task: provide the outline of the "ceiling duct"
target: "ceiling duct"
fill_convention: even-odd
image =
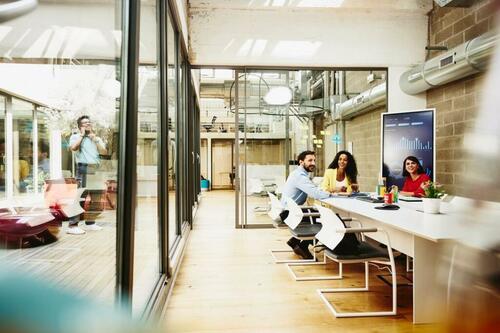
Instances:
[[[26,14],[33,10],[37,7],[38,0],[19,0],[15,1],[0,1],[0,22],[5,22]]]
[[[401,75],[399,83],[401,90],[408,94],[413,95],[423,92],[433,87],[439,86],[483,71],[486,69],[489,58],[493,52],[498,40],[498,35],[492,31],[464,43],[443,54],[417,66],[405,72]]]
[[[475,2],[477,2],[477,0],[434,0],[436,4],[437,4],[441,7],[470,7]]]
[[[385,82],[363,92],[356,96],[342,103],[336,104],[334,115],[334,120],[347,120],[365,113],[382,106],[386,105],[386,82]]]
[[[310,90],[309,97],[311,99],[315,99],[323,97],[324,78],[323,75],[318,75],[315,80],[311,80]]]

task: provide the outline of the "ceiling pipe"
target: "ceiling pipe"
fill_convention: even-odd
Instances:
[[[33,10],[37,7],[38,0],[17,0],[19,1],[14,1],[0,4],[0,23],[5,22],[26,14]]]
[[[335,111],[333,114],[334,120],[347,120],[365,113],[382,106],[386,105],[386,82],[385,82],[367,90],[352,98],[346,101],[341,103],[337,103],[335,107]]]
[[[418,94],[430,89],[486,70],[490,56],[493,52],[499,37],[494,31],[492,31],[475,38],[460,45],[443,54],[433,58],[403,73],[400,78],[399,83],[401,90],[410,95]]]

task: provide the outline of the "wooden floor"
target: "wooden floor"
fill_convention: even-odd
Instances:
[[[59,231],[58,240],[51,244],[32,248],[18,249],[0,249],[0,264],[8,264],[15,269],[22,270],[36,278],[44,279],[58,287],[65,288],[74,293],[83,296],[88,296],[106,304],[113,305],[115,301],[116,261],[116,210],[106,210],[97,218],[96,223],[104,229],[97,231],[89,231],[83,235],[69,235],[65,233],[67,222],[63,222],[63,226]],[[156,198],[139,198],[136,210],[134,265],[134,289],[133,306],[134,314],[140,314],[149,298],[154,287],[160,276],[159,271],[159,258],[158,227],[156,213]],[[175,235],[175,224],[172,223],[170,233]],[[85,230],[84,222],[80,222],[79,226]]]
[[[412,305],[411,286],[401,286],[398,290],[398,316],[373,318],[334,318],[318,297],[316,288],[340,286],[360,286],[363,282],[362,266],[352,265],[344,266],[344,281],[294,282],[284,265],[274,263],[267,249],[286,248],[285,241],[289,238],[287,230],[267,229],[249,229],[243,230],[234,228],[234,192],[213,191],[204,194],[177,279],[163,319],[166,332],[352,332],[428,332],[436,330],[428,325],[413,325],[411,321]],[[331,299],[340,310],[390,309],[391,288],[375,275],[388,273],[372,268],[370,281],[374,291],[367,293],[338,294]],[[335,271],[337,265],[333,264],[327,269]],[[302,269],[300,273],[311,273],[309,269]],[[401,278],[401,283],[408,282],[405,278]],[[401,272],[405,271],[400,260]]]

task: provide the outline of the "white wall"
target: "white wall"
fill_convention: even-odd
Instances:
[[[212,8],[191,4],[189,15],[190,45],[190,60],[192,64],[203,65],[312,66],[351,66],[355,67],[394,66],[407,66],[418,63],[424,60],[427,41],[427,17],[423,11],[388,10],[384,11],[373,9],[369,10],[321,9],[296,8],[277,10],[257,8]]]
[[[414,110],[426,108],[426,92],[416,95],[409,95],[403,92],[400,88],[399,83],[399,79],[402,73],[410,69],[410,67],[392,66],[388,68],[388,112],[396,112]]]

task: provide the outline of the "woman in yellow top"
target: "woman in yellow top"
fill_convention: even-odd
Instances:
[[[347,151],[339,151],[325,172],[321,186],[321,190],[332,192],[345,192],[349,193],[358,191],[357,177],[358,173],[355,160],[352,154]]]

